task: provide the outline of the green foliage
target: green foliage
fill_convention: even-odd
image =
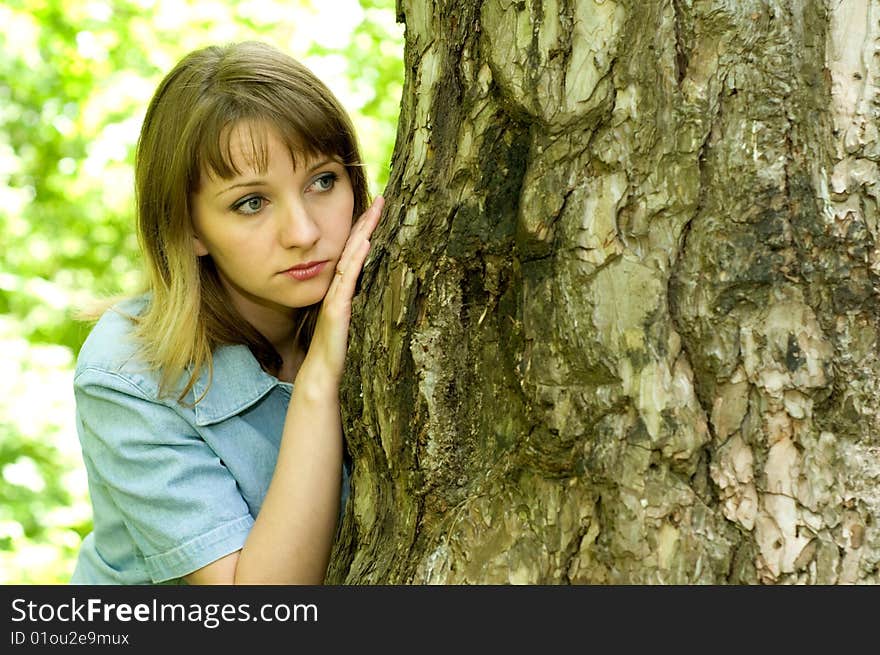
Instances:
[[[140,270],[133,224],[133,151],[146,104],[161,76],[187,51],[211,43],[254,38],[271,42],[300,59],[327,82],[350,112],[358,130],[373,194],[381,191],[387,181],[402,86],[403,28],[394,21],[394,0],[351,0],[332,3],[258,0],[245,3],[211,0],[14,0],[0,6],[0,188],[0,356],[10,376],[0,387],[0,582],[62,582],[69,576],[79,540],[91,528],[83,468],[72,422],[71,376],[73,360],[89,329],[73,319],[73,312],[91,297],[135,291]]]

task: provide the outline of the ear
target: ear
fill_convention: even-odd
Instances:
[[[194,252],[197,257],[201,257],[210,254],[207,248],[197,234],[193,234],[193,248]]]

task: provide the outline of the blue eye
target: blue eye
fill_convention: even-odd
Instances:
[[[263,207],[265,200],[260,196],[249,196],[242,199],[233,205],[233,209],[237,212],[247,215],[257,214]]]
[[[327,172],[316,178],[312,184],[318,192],[325,192],[332,189],[338,179],[338,175],[334,172]]]

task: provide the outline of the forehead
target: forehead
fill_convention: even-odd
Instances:
[[[218,133],[215,139],[207,139],[203,142],[199,158],[199,176],[203,182],[229,179],[246,174],[265,174],[271,162],[288,164],[294,169],[313,160],[319,154],[310,152],[294,133],[284,134],[273,124],[263,121],[241,120],[226,126]]]
[[[276,128],[263,122],[239,121],[224,129],[219,136],[221,150],[225,151],[223,158],[233,170],[233,174],[254,171],[263,173],[268,167],[269,161],[278,158],[293,160],[293,154],[289,145],[284,141]],[[221,171],[211,171],[209,166],[208,174]]]

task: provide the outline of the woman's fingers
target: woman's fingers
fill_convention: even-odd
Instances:
[[[356,284],[370,248],[370,236],[377,225],[384,205],[384,201],[380,195],[354,225],[341,255],[336,265],[336,271],[320,310],[308,356],[340,376],[347,348],[348,330],[351,312],[351,301],[355,291]]]
[[[343,290],[351,292],[345,294],[348,298],[353,294],[356,280],[366,259],[369,249],[369,239],[378,224],[384,205],[384,200],[383,196],[377,196],[370,207],[358,220],[353,227],[336,267],[336,278],[334,282]]]
[[[365,240],[360,243],[358,249],[354,252],[348,267],[344,270],[340,281],[342,286],[341,290],[343,297],[349,299],[353,297],[357,281],[370,248],[370,240]]]
[[[349,241],[362,238],[368,239],[378,224],[384,205],[384,198],[381,196],[377,196],[371,205],[362,215],[355,224],[352,229]]]

